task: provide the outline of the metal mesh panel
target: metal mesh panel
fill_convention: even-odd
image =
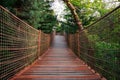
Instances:
[[[41,32],[41,47],[40,51],[41,55],[47,50],[50,45],[49,42],[50,44],[50,35],[48,34],[44,34],[46,33]]]
[[[30,64],[38,58],[40,54],[40,48],[44,48],[44,51],[47,50],[49,41],[49,39],[47,40],[45,40],[46,42],[43,47],[43,43],[40,44],[40,40],[41,42],[43,37],[50,36],[44,33],[40,34],[41,31],[39,31],[30,26],[18,18],[8,11],[2,7],[0,5],[0,79],[5,80],[7,80],[8,79],[26,66]],[[49,37],[45,38],[46,39]]]
[[[79,37],[78,51],[75,52],[79,55],[80,55],[80,59],[81,58],[89,65],[93,68],[103,76],[107,78],[109,80],[119,80],[120,78],[119,74],[120,74],[120,42],[120,6],[117,7],[117,8],[110,12],[100,19],[91,25],[87,28],[79,32],[79,36],[75,37],[75,34],[71,34],[69,35],[73,37],[68,37],[68,38],[73,40],[73,38],[77,39]],[[70,49],[71,47],[74,52],[75,45],[76,46],[74,41],[69,40],[69,43]]]

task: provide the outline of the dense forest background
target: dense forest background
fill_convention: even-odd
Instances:
[[[88,27],[88,26],[96,21],[112,10],[118,6],[120,5],[120,4],[119,0],[70,0],[70,1],[76,9],[76,11],[84,28]],[[74,18],[71,13],[69,9],[69,8],[66,7],[66,10],[65,10],[67,14],[65,16],[66,22],[62,22],[66,24],[63,24],[66,29],[64,29],[68,32],[72,33],[76,32],[77,29],[76,24],[73,23],[75,23]],[[69,28],[68,26],[69,24]]]
[[[55,17],[54,13],[52,9],[50,9],[50,5],[51,1],[47,1],[47,0],[46,1],[42,0],[0,0],[0,5],[4,6],[6,8],[11,11],[11,12],[17,16],[21,19],[23,20],[32,26],[37,29],[39,29],[46,33],[51,33],[54,26],[57,25],[56,15]]]
[[[64,16],[65,21],[61,21],[57,20],[57,15],[55,15],[53,10],[50,5],[55,1],[53,0],[21,0],[0,0],[0,5],[1,5],[5,7],[9,10],[14,14],[29,24],[37,29],[43,30],[43,32],[50,33],[52,32],[54,26],[58,32],[63,31],[69,32],[71,33],[75,33],[77,29],[78,29],[73,17],[73,16],[70,11],[68,7],[66,5],[64,10],[66,14]],[[120,0],[108,0],[110,1],[104,0],[70,0],[70,1],[75,7],[80,19],[82,19],[81,20],[83,27],[86,27],[91,24],[97,20],[101,17],[103,16],[108,12],[112,10],[120,4],[119,1]]]

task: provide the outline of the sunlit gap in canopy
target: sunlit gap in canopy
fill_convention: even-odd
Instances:
[[[66,6],[64,2],[62,1],[64,0],[54,0],[54,1],[51,5],[51,10],[52,8],[54,12],[57,17],[57,20],[60,21],[66,21],[64,18],[65,14],[66,16],[66,10],[65,12],[66,7],[64,6]]]
[[[107,9],[114,8],[120,5],[120,0],[102,0],[102,2],[104,2]],[[90,2],[94,2],[96,0],[90,0]]]

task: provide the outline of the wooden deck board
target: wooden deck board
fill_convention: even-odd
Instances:
[[[99,75],[98,75],[93,72],[92,71],[85,63],[84,65],[84,62],[76,57],[73,52],[69,49],[68,48],[66,44],[65,40],[63,36],[57,35],[54,40],[51,48],[41,57],[33,64],[26,69],[21,71],[21,72],[14,76],[11,80],[101,80]]]

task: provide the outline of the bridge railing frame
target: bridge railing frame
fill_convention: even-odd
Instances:
[[[120,72],[120,67],[119,69],[120,63],[120,30],[120,6],[119,6],[113,10],[95,22],[86,28],[82,30],[77,32],[74,34],[68,34],[67,38],[69,47],[70,47],[74,53],[88,64],[88,65],[102,76],[109,80],[119,80],[120,78],[119,74]],[[113,48],[111,47],[114,46]]]
[[[50,41],[51,39],[50,34],[46,34],[41,31],[36,29],[29,25],[25,22],[20,19],[6,9],[1,6],[0,7],[0,80],[7,80],[9,79],[15,74],[27,66],[31,64],[37,59],[48,49],[50,45]]]

